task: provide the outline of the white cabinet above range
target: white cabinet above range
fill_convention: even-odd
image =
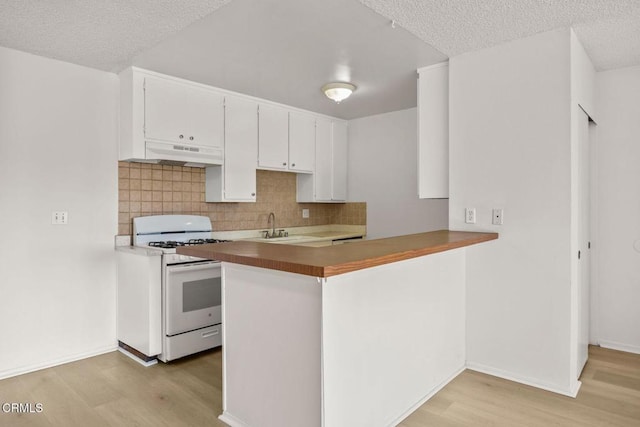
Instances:
[[[152,162],[166,161],[184,163],[195,166],[210,164],[223,164],[224,120],[224,95],[206,86],[134,68],[129,68],[120,74],[120,136],[119,159]]]
[[[224,114],[223,109],[224,95],[202,88],[155,77],[147,76],[144,81],[144,102],[145,118],[144,131],[147,139],[214,147],[222,147],[224,135]]]

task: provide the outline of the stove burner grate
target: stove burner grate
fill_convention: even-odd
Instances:
[[[216,243],[229,242],[229,240],[217,239],[191,239],[184,243],[187,245],[196,245],[212,243]]]
[[[177,241],[153,241],[148,244],[150,247],[154,247],[166,249],[171,249],[183,246],[202,245],[200,244],[216,243],[229,242],[229,240],[217,239],[191,239],[185,242]]]
[[[184,246],[184,242],[170,241],[152,241],[154,242],[149,242],[148,246],[160,248],[167,249],[175,248],[179,246]]]

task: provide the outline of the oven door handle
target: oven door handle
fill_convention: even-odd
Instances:
[[[197,271],[210,269],[221,268],[221,262],[208,262],[206,263],[191,264],[173,265],[167,266],[167,271],[170,272],[174,271],[176,272],[181,271],[179,272],[190,271]]]

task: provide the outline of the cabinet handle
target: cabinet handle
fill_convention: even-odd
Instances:
[[[290,166],[295,167],[295,163],[291,163],[293,164]]]
[[[251,196],[254,197],[255,195],[255,193],[251,193]]]
[[[283,162],[283,166],[286,166],[288,164],[285,162]]]
[[[192,141],[195,139],[193,138],[195,137],[191,136],[188,138]]]
[[[183,139],[184,137],[185,136],[181,134],[180,136],[179,134],[179,139]]]

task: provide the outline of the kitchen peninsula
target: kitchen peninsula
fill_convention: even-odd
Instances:
[[[231,426],[390,426],[398,423],[465,368],[465,247],[498,238],[496,233],[441,231],[315,248],[254,242],[235,242],[179,248],[178,253],[223,261],[224,387],[224,413],[219,418]]]

